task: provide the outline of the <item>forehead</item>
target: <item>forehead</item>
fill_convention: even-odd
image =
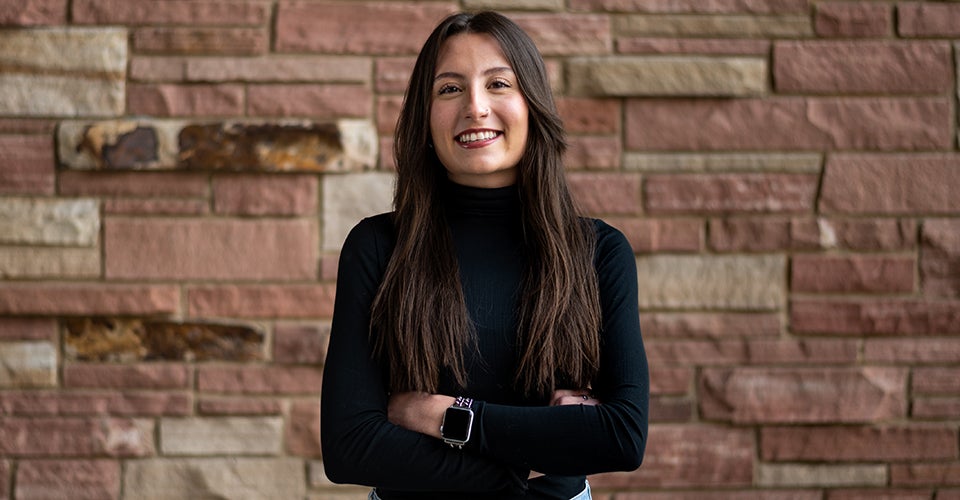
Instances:
[[[436,65],[436,74],[452,70],[469,69],[477,69],[481,70],[496,66],[511,68],[510,65],[499,43],[493,36],[482,33],[464,33],[452,36],[443,42],[440,48]]]

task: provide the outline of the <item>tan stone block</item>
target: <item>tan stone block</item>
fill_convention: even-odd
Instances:
[[[0,388],[51,387],[56,385],[57,373],[57,353],[55,348],[50,342],[0,342]]]
[[[644,153],[625,153],[623,161],[623,169],[651,173],[696,172],[774,172],[797,173],[819,173],[823,162],[823,156],[818,153],[679,153],[672,154]]]
[[[888,481],[887,465],[818,465],[796,464],[768,464],[762,463],[757,466],[757,482],[760,487],[821,487],[886,486]]]
[[[231,458],[188,459],[155,459],[130,461],[124,469],[124,498],[130,500],[178,500],[186,498],[229,498],[239,500],[256,500],[268,498],[303,498],[306,493],[305,467],[302,460],[282,458],[251,458],[237,457]]]
[[[255,28],[190,27],[143,27],[135,30],[132,39],[134,49],[141,53],[168,53],[189,55],[198,54],[229,55],[258,55],[267,53],[270,46],[270,37],[267,29]]]
[[[306,81],[352,83],[368,83],[371,79],[373,61],[367,57],[333,56],[266,56],[262,57],[193,57],[185,59],[185,70],[186,80],[209,82],[232,81],[255,82],[302,82]]]
[[[351,228],[364,217],[390,211],[392,207],[395,175],[387,173],[358,173],[342,175],[325,175],[322,182],[323,236],[322,250],[333,251],[339,250]]]
[[[133,55],[130,60],[129,71],[129,77],[131,81],[186,81],[186,64],[187,58],[182,56],[157,56]]]
[[[82,115],[105,116],[120,115],[124,110],[124,82],[127,60],[126,30],[110,28],[86,29],[68,29],[52,28],[32,30],[10,30],[0,32],[0,58],[7,68],[0,75],[0,114],[36,116],[71,116]]]
[[[615,29],[618,36],[631,35],[656,36],[690,36],[699,37],[708,36],[772,38],[791,37],[809,37],[814,35],[809,15],[756,16],[740,15],[628,15],[616,18]]]
[[[767,65],[764,59],[743,57],[657,56],[619,56],[600,58],[574,58],[567,62],[567,90],[573,95],[612,96],[743,96],[764,94],[767,83]]]
[[[92,199],[46,199],[2,198],[0,202],[0,243],[84,246],[90,247],[97,244],[100,225],[98,202]]]
[[[322,369],[319,365],[307,366],[253,366],[241,367],[204,367],[197,372],[197,389],[202,392],[275,396],[282,395],[303,395],[316,396],[321,391],[322,377]]]
[[[698,309],[703,308],[768,310],[784,307],[786,297],[785,293],[786,259],[781,256],[680,256],[658,255],[637,258],[640,308],[677,308]]]
[[[22,279],[29,278],[95,278],[101,275],[99,248],[72,248],[24,247],[8,247],[0,246],[0,278]]]
[[[207,417],[203,418],[163,418],[160,423],[159,435],[161,452],[170,455],[211,455],[222,454],[245,455],[278,455],[282,449],[283,427],[283,419],[278,417]]]

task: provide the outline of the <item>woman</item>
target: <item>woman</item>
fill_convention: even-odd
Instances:
[[[364,219],[351,231],[342,249],[331,335],[323,381],[321,432],[325,470],[331,481],[374,486],[370,499],[427,498],[591,498],[585,474],[637,468],[642,460],[647,432],[648,377],[637,312],[637,285],[634,255],[622,234],[601,221],[577,217],[565,180],[561,159],[566,144],[541,56],[532,42],[517,25],[497,13],[453,14],[432,31],[416,62],[397,127],[395,149],[398,176],[394,212]]]

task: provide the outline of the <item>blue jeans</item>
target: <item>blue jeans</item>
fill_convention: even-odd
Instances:
[[[585,481],[585,486],[584,490],[570,499],[571,500],[592,500],[591,490],[588,481]],[[370,491],[368,496],[368,500],[381,500],[377,494],[375,489]]]

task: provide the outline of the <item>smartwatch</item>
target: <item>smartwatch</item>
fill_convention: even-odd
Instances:
[[[471,407],[473,402],[472,398],[466,398],[461,396],[457,398],[453,405],[447,408],[444,414],[440,432],[444,442],[454,448],[461,449],[470,439],[474,413]]]

